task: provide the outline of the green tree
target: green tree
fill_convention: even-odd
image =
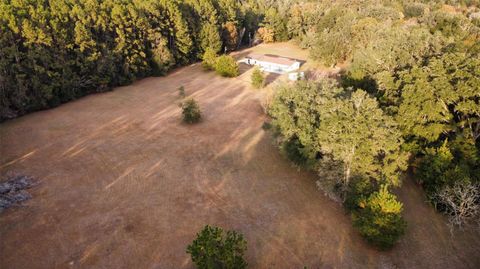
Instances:
[[[203,68],[206,70],[211,70],[215,69],[217,59],[217,55],[214,49],[210,48],[207,48],[202,58],[203,59],[202,64]]]
[[[300,152],[308,159],[314,159],[319,152],[317,144],[316,131],[320,123],[323,105],[330,99],[343,91],[333,80],[321,80],[317,82],[307,80],[297,81],[294,85],[284,84],[280,84],[276,90],[276,93],[268,112],[272,119],[272,126],[281,134],[285,141],[296,139],[300,148]]]
[[[343,185],[347,187],[353,175],[369,178],[395,185],[399,185],[399,174],[406,169],[407,156],[400,149],[402,142],[401,134],[393,118],[386,115],[378,106],[376,100],[370,97],[363,90],[358,90],[350,94],[347,91],[345,97],[334,97],[323,105],[320,122],[316,131],[317,149],[322,152],[332,155],[334,160],[343,162]]]
[[[285,41],[289,39],[289,35],[287,27],[287,23],[285,17],[280,14],[276,8],[272,7],[266,11],[265,16],[264,23],[263,23],[265,28],[269,29],[273,32],[275,41]]]
[[[370,34],[364,35],[363,46],[353,51],[352,58],[352,63],[348,70],[350,75],[355,79],[362,79],[369,76],[373,77],[378,73],[385,71],[392,73],[407,67],[412,66],[426,58],[439,53],[446,40],[441,36],[433,35],[423,27],[409,27],[384,25],[377,22],[377,24],[370,26]],[[354,29],[357,31],[361,29]]]
[[[153,74],[160,75],[164,75],[175,63],[174,57],[170,51],[167,46],[167,40],[159,35],[154,41],[152,45],[151,53]]]
[[[314,160],[320,155],[324,159],[330,159],[341,166],[341,178],[336,178],[345,192],[352,177],[366,178],[398,186],[400,173],[406,169],[407,156],[400,148],[402,141],[401,134],[393,118],[385,114],[378,106],[376,100],[360,90],[354,92],[341,88],[334,80],[323,80],[319,82],[303,81],[298,82],[293,86],[283,85],[279,88],[269,111],[272,118],[272,124],[287,141],[298,138],[298,151],[309,160]]]
[[[335,65],[336,63],[345,61],[351,57],[353,50],[354,43],[353,40],[353,32],[352,28],[357,16],[354,12],[338,8],[332,8],[326,15],[322,17],[316,26],[316,31],[315,40],[310,51],[312,58],[319,60],[327,65]]]
[[[183,118],[184,122],[191,124],[194,123],[199,122],[201,118],[201,113],[200,108],[197,102],[192,98],[189,98],[184,101],[183,101],[181,105]]]
[[[216,25],[210,23],[206,23],[201,27],[200,40],[201,38],[201,43],[200,48],[201,46],[202,51],[206,52],[209,49],[216,53],[220,51],[222,47],[222,43],[218,29]]]
[[[203,269],[223,268],[228,269],[237,269],[246,268],[247,264],[243,257],[243,255],[247,247],[247,243],[244,239],[243,236],[235,231],[228,231],[225,233],[222,228],[206,225],[201,232],[197,234],[197,238],[187,247],[187,253],[190,254],[193,262],[198,268]]]
[[[451,142],[445,140],[442,145],[438,147],[429,147],[424,150],[424,155],[419,157],[415,174],[417,179],[422,185],[427,194],[428,198],[435,204],[439,192],[448,187],[453,187],[457,183],[462,185],[480,182],[479,170],[479,158],[478,150],[472,141],[466,141],[460,137]]]
[[[262,74],[261,70],[257,67],[255,67],[253,71],[251,76],[251,80],[252,86],[256,88],[260,88],[264,87],[265,81],[264,75]]]
[[[425,66],[416,66],[398,73],[398,77],[386,91],[394,92],[389,96],[394,96],[394,104],[399,108],[393,110],[403,132],[406,137],[410,136],[420,141],[433,142],[438,140],[442,134],[466,133],[477,141],[480,136],[480,75],[478,71],[480,67],[480,62],[477,58],[464,53],[447,53],[441,56],[432,58]]]
[[[361,235],[365,237],[367,241],[377,246],[382,249],[386,249],[391,248],[398,239],[405,233],[406,223],[401,216],[402,208],[402,204],[398,201],[397,201],[395,196],[389,192],[386,186],[382,186],[379,191],[372,194],[365,200],[358,202],[358,209],[352,212],[352,216],[353,224],[359,231]]]
[[[227,55],[223,55],[219,57],[218,57],[215,64],[215,71],[220,75],[226,77],[235,77],[239,75],[239,68],[238,64],[235,59],[231,56]]]

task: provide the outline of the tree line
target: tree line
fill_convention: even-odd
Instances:
[[[249,43],[263,15],[265,3],[251,0],[240,1],[230,0],[148,0],[144,1],[124,0],[8,0],[0,2],[0,99],[0,120],[11,118],[33,111],[53,107],[91,93],[104,91],[116,86],[127,84],[138,78],[153,75],[162,75],[174,67],[183,65],[199,60],[208,47],[216,53],[234,50],[240,45]]]

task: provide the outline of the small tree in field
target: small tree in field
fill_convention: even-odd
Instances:
[[[203,59],[202,63],[202,67],[206,70],[211,70],[215,69],[217,54],[215,50],[209,47],[210,48],[207,48],[202,58]]]
[[[223,55],[219,57],[218,57],[216,61],[215,69],[218,74],[225,77],[235,77],[239,75],[239,67],[236,61],[232,56],[227,55]]]
[[[251,76],[251,80],[252,86],[256,88],[260,88],[264,87],[265,81],[265,79],[261,71],[258,67],[255,67],[253,71]]]
[[[183,120],[187,123],[191,124],[200,121],[201,117],[201,113],[200,108],[197,102],[192,98],[188,98],[188,99],[184,101],[181,105],[183,117]]]
[[[199,269],[211,269],[215,268],[236,269],[241,269],[246,268],[247,264],[243,257],[247,242],[243,238],[243,236],[235,231],[228,231],[225,233],[221,228],[208,226],[207,224],[200,233],[197,234],[197,238],[187,247],[187,253],[190,254],[193,262]]]
[[[402,209],[402,203],[396,200],[396,196],[389,192],[386,186],[382,186],[380,190],[371,194],[367,199],[360,199],[358,202],[358,209],[354,210],[352,214],[353,224],[359,231],[362,236],[370,243],[382,249],[386,249],[391,248],[396,241],[405,233],[406,223],[401,215]]]
[[[178,89],[179,95],[180,98],[184,98],[185,96],[185,90],[184,86],[180,86]]]

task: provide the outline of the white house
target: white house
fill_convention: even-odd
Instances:
[[[251,54],[241,61],[249,65],[254,65],[259,66],[262,71],[273,73],[282,74],[291,72],[299,69],[301,63],[295,59],[273,55],[265,54],[267,55],[261,55]]]

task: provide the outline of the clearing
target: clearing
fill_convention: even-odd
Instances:
[[[405,207],[405,216],[409,224],[407,233],[391,251],[381,252],[370,247],[354,230],[341,205],[332,202],[315,188],[315,174],[299,171],[280,155],[269,133],[261,129],[265,119],[259,98],[262,93],[250,88],[249,71],[234,79],[220,77],[211,72],[205,72],[197,64],[178,69],[165,77],[147,78],[110,92],[92,95],[56,108],[32,114],[0,124],[0,175],[14,170],[41,180],[41,184],[29,191],[33,197],[24,207],[5,210],[0,216],[0,268],[193,268],[189,255],[185,253],[186,247],[205,224],[219,225],[227,229],[235,229],[244,234],[248,242],[247,260],[251,268],[342,268],[477,268],[480,263],[480,233],[474,230],[457,231],[451,235],[443,217],[426,204],[422,191],[407,179],[399,193]],[[181,123],[177,87],[185,85],[186,94],[195,97],[202,108],[203,122],[191,126]],[[269,53],[302,58],[306,53],[286,44],[260,46],[238,53]]]

